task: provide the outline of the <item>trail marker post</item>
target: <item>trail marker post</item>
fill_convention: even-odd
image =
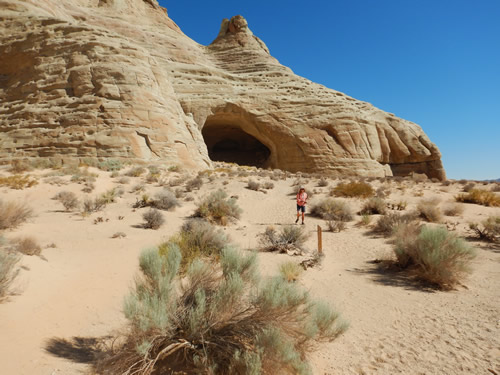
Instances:
[[[322,254],[323,251],[322,246],[322,230],[320,226],[318,224],[317,228],[318,244],[318,254]]]

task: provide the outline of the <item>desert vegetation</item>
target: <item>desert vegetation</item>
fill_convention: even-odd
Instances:
[[[359,181],[353,181],[346,183],[340,183],[331,190],[331,195],[341,197],[345,197],[352,198],[350,197],[363,198],[367,198],[373,196],[375,192],[374,191],[371,185],[365,182]]]
[[[500,239],[500,216],[491,216],[479,223],[470,223],[469,227],[479,239],[488,241],[493,242],[498,242]]]
[[[147,229],[152,229],[156,230],[160,228],[165,222],[165,220],[164,216],[160,211],[155,208],[150,208],[147,212],[143,213],[143,218],[145,222],[143,226]]]
[[[223,249],[218,266],[199,260],[194,261],[188,269],[183,282],[179,282],[178,274],[182,256],[176,245],[171,244],[166,256],[161,256],[157,250],[151,250],[142,254],[140,258],[141,278],[137,280],[135,288],[125,301],[124,312],[128,322],[128,330],[120,345],[114,346],[96,366],[99,372],[106,374],[128,373],[151,374],[159,368],[168,369],[174,367],[178,370],[195,373],[242,374],[276,373],[285,374],[311,374],[307,356],[313,342],[333,340],[346,330],[347,326],[332,309],[325,304],[311,300],[307,292],[279,277],[262,280],[257,271],[256,255],[243,256],[231,249]]]
[[[235,198],[228,198],[227,193],[222,190],[218,190],[211,193],[199,203],[193,217],[198,217],[206,219],[220,225],[226,225],[230,222],[239,219],[242,211],[240,207],[237,204]]]
[[[0,199],[0,230],[10,229],[15,228],[29,219],[33,216],[33,212],[32,208],[25,203],[21,203],[10,201],[4,201]]]
[[[272,226],[268,226],[263,233],[259,234],[259,241],[262,246],[261,250],[266,251],[276,251],[284,253],[290,251],[298,249],[301,250],[308,237],[308,235],[301,227],[290,225],[288,226],[284,226],[279,230]]]
[[[500,205],[500,197],[494,192],[486,190],[477,189],[473,189],[468,192],[460,194],[455,197],[457,202],[477,204],[486,206],[499,207]]]
[[[0,303],[5,300],[5,298],[10,294],[12,284],[19,272],[18,263],[20,259],[19,255],[15,253],[7,251],[4,244],[4,239],[0,236]]]
[[[326,220],[334,221],[345,221],[345,222],[353,220],[353,213],[351,208],[348,203],[343,201],[330,198],[325,198],[318,203],[314,205],[311,210],[311,214]]]

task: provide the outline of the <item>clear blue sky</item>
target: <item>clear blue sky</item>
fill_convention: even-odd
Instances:
[[[259,0],[177,1],[159,0],[160,4],[167,8],[169,15],[181,28],[185,34],[201,44],[207,45],[216,37],[222,19],[241,14],[246,18],[253,33],[266,43],[272,55],[299,75],[367,102],[420,125],[442,152],[444,165],[449,178],[485,179],[500,178],[500,0],[351,0],[335,1]]]

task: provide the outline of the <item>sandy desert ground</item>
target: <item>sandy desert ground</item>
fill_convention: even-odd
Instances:
[[[294,223],[295,205],[292,186],[296,176],[271,181],[270,172],[235,166],[230,177],[225,169],[205,177],[201,189],[186,193],[192,200],[180,198],[181,206],[164,213],[167,222],[158,231],[141,228],[143,209],[133,209],[132,205],[145,193],[152,195],[164,188],[157,182],[146,182],[146,175],[124,179],[128,166],[117,176],[91,167],[89,171],[98,175],[92,193],[81,192],[84,185],[70,181],[72,175],[46,176],[58,173],[48,169],[25,172],[38,179],[38,185],[21,190],[0,187],[0,200],[26,202],[36,213],[28,222],[1,234],[9,240],[25,235],[34,236],[43,249],[41,256],[22,256],[22,271],[14,284],[16,293],[0,304],[0,375],[28,375],[83,374],[88,368],[83,339],[81,348],[59,348],[56,354],[46,351],[51,339],[93,338],[107,335],[124,325],[122,303],[138,270],[138,256],[143,249],[154,247],[178,231],[183,222],[194,212],[197,202],[211,191],[220,188],[235,196],[244,213],[239,221],[223,228],[244,251],[259,248],[258,235],[269,225],[280,226]],[[500,250],[498,246],[468,239],[478,249],[471,276],[454,291],[442,291],[423,287],[399,273],[385,272],[372,260],[390,257],[392,246],[386,238],[373,235],[368,228],[357,225],[359,215],[341,233],[323,232],[324,259],[319,267],[310,268],[302,274],[298,282],[313,295],[332,303],[350,323],[348,331],[334,342],[320,345],[310,357],[314,374],[500,374]],[[369,183],[376,189],[383,185],[388,192],[387,202],[407,201],[409,211],[422,199],[436,197],[444,204],[454,201],[454,197],[464,186],[456,182],[446,186],[440,183],[372,179]],[[84,217],[78,212],[66,212],[60,203],[51,198],[60,191],[73,191],[81,198],[87,195],[94,197],[112,188],[122,189],[124,193],[102,211]],[[464,213],[457,217],[445,217],[444,221],[464,237],[470,236],[467,223],[480,221],[491,215],[500,215],[500,209],[466,203]],[[326,196],[339,179],[329,179],[329,187],[318,187],[318,177],[302,176],[302,183],[311,194],[309,206]],[[286,254],[258,253],[262,272],[269,275],[276,272],[281,262],[298,258]],[[305,230],[312,233],[305,246],[311,252],[316,251],[316,226],[326,227],[323,220],[307,216]],[[272,182],[275,187],[264,192],[250,190],[245,187],[249,179]],[[188,172],[164,171],[160,180],[167,184]],[[357,212],[364,200],[350,198],[346,200]],[[111,238],[117,232],[125,232],[126,238]],[[9,177],[8,167],[2,167],[1,174]],[[139,184],[144,184],[144,191],[134,191]],[[182,189],[182,184],[171,189]]]

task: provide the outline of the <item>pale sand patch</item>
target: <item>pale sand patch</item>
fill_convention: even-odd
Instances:
[[[351,324],[350,329],[333,343],[323,344],[310,356],[314,374],[488,374],[488,368],[500,374],[500,322],[499,249],[490,249],[480,243],[473,274],[464,284],[468,287],[449,292],[427,291],[392,274],[378,272],[370,261],[391,253],[391,245],[384,239],[367,235],[367,229],[355,226],[358,217],[341,233],[324,232],[324,245],[326,256],[321,266],[304,272],[299,282],[315,296],[326,300],[336,307]],[[196,202],[185,202],[173,212],[165,212],[166,224],[157,231],[140,228],[144,209],[133,210],[132,205],[141,194],[130,193],[131,187],[144,179],[130,177],[130,183],[124,186],[125,194],[102,211],[83,218],[80,214],[64,212],[61,204],[51,199],[58,191],[71,190],[83,198],[82,185],[72,183],[61,187],[42,183],[30,189],[18,191],[1,188],[0,197],[6,200],[25,200],[35,209],[36,217],[17,229],[4,234],[8,239],[24,234],[34,236],[43,247],[55,243],[57,247],[43,250],[44,259],[24,256],[22,262],[26,266],[16,284],[21,293],[0,306],[0,374],[80,374],[88,366],[47,354],[43,349],[50,338],[97,337],[109,334],[124,325],[121,306],[137,272],[137,258],[143,249],[159,244],[177,231],[185,219],[194,212]],[[243,212],[241,220],[223,229],[243,249],[258,248],[258,234],[263,232],[266,226],[293,224],[295,217],[294,197],[289,195],[294,178],[274,182],[275,188],[265,193],[245,189],[247,178],[235,177],[218,177],[212,182],[205,181],[201,190],[188,193],[197,199],[218,188],[223,188],[230,195],[236,195]],[[427,183],[417,185],[407,181],[400,184],[391,183],[389,201],[407,200],[409,209],[414,208],[420,199],[437,196],[444,203],[452,200],[462,186],[455,184],[445,188],[439,184]],[[464,214],[457,218],[444,218],[455,224],[458,233],[466,234],[467,222],[481,220],[492,214],[500,215],[500,209],[466,204]],[[259,260],[263,274],[274,274],[281,262],[295,258],[282,254],[260,253]],[[95,191],[89,194],[92,198],[118,184],[104,172],[99,172]],[[323,220],[307,217],[305,229],[312,234],[306,245],[312,251],[316,246],[315,225],[325,226]],[[308,179],[307,189],[322,191],[311,198],[310,205],[322,198],[337,181],[331,181],[329,187],[316,188],[317,180]],[[146,192],[151,195],[163,188],[146,184]],[[361,200],[347,199],[356,211],[362,206]],[[128,236],[120,239],[110,238],[115,232],[123,232]],[[103,223],[93,224],[96,217],[103,217]],[[373,187],[380,187],[380,182],[374,180]],[[270,178],[250,177],[262,181]]]

